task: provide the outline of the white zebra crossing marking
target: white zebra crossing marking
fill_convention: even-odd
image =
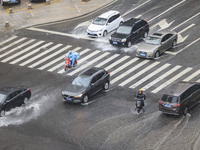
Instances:
[[[119,84],[119,86],[124,86],[132,81],[146,72],[159,64],[161,63],[159,62],[154,62],[154,63],[145,68],[136,74],[126,80]]]
[[[110,57],[104,61],[95,66],[96,67],[100,67],[104,65],[109,62],[115,58],[119,56],[119,54],[116,54]]]
[[[200,82],[200,79],[196,81],[196,82]]]
[[[152,91],[150,92],[154,93],[157,93],[158,92],[170,84],[178,79],[185,74],[191,70],[193,69],[189,67],[187,68],[180,73],[175,76],[161,85]]]
[[[125,56],[115,62],[111,64],[104,69],[109,70],[111,69],[120,63],[128,59],[130,56]]]
[[[59,64],[48,70],[50,72],[51,72],[61,67],[62,66],[64,66],[64,60],[63,62]],[[91,50],[89,49],[85,49],[84,51],[80,52],[80,56],[89,51]],[[78,61],[78,63],[79,63],[79,62]]]
[[[112,76],[120,71],[125,68],[137,61],[139,58],[135,58],[127,62],[118,68],[111,72],[110,73],[111,77]]]
[[[200,70],[197,70],[196,72],[189,76],[185,79],[183,81],[187,82],[194,78],[195,77],[200,74]]]
[[[0,58],[1,58],[19,49],[35,41],[35,39],[31,39],[33,40],[30,40],[12,49],[6,52],[1,55],[0,54]]]
[[[149,60],[145,60],[140,63],[131,68],[125,72],[113,79],[112,79],[110,83],[113,84],[123,78],[131,73],[140,67],[144,65],[149,62]]]
[[[58,44],[52,47],[47,50],[46,50],[43,52],[35,56],[20,64],[18,65],[23,66],[24,66],[39,58],[45,55],[46,54],[47,54],[56,49],[62,46],[64,44]]]
[[[16,38],[17,38],[17,36],[13,36],[11,37],[6,40],[1,42],[0,45],[0,46],[5,44],[6,43],[7,43],[12,40]]]
[[[73,75],[88,67],[92,64],[93,64],[106,56],[110,54],[111,53],[105,52],[107,53],[103,53],[103,54],[88,62],[87,64],[83,65],[75,70],[69,73],[68,75],[72,76]],[[65,70],[60,70],[62,71],[57,73],[63,73],[64,71]]]
[[[180,66],[176,66],[174,67],[162,75],[158,77],[158,78],[146,85],[147,86],[142,87],[143,90],[146,90],[154,85],[168,76],[180,68],[182,67]]]
[[[59,54],[60,53],[64,52],[65,51],[71,47],[71,45],[67,45],[67,46],[63,48],[48,56],[44,58],[29,66],[31,68],[33,68],[42,63],[46,61]]]
[[[27,39],[28,38],[22,38],[18,40],[13,42],[13,43],[10,44],[0,49],[0,52],[5,50],[23,41]]]
[[[14,64],[32,55],[35,53],[39,52],[42,48],[44,48],[49,47],[47,46],[54,44],[51,42],[48,43],[34,50],[27,54],[22,56],[23,57],[20,57],[17,59],[11,62],[10,63],[10,64]]]
[[[130,88],[134,89],[135,88],[141,84],[149,79],[163,70],[171,65],[172,64],[166,64],[164,65],[155,71],[146,76],[142,79],[137,82],[129,87]]]
[[[23,50],[18,52],[15,54],[14,54],[3,60],[0,62],[4,62],[4,63],[22,54],[26,52],[39,45],[43,43],[45,41],[40,41],[28,47]]]

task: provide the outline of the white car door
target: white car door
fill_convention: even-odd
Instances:
[[[115,27],[115,24],[113,20],[113,16],[109,18],[107,23],[106,28],[108,32],[112,31]]]

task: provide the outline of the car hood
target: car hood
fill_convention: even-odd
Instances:
[[[62,93],[66,95],[75,96],[79,95],[80,94],[84,93],[87,88],[88,87],[74,85],[70,84],[71,85],[68,85]]]
[[[138,48],[139,51],[148,52],[153,51],[157,49],[158,49],[159,45],[155,45],[144,43],[142,43]]]
[[[113,38],[119,38],[124,39],[122,38],[126,38],[130,35],[125,34],[121,34],[114,32],[116,33],[114,33],[110,36]]]
[[[88,27],[88,30],[93,31],[99,31],[103,29],[104,25],[103,25],[89,24],[91,25]]]

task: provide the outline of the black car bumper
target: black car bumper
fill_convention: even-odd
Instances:
[[[163,112],[165,114],[178,115],[180,115],[180,111],[176,109],[172,110],[174,109],[167,109],[161,106],[159,106],[159,110]]]
[[[125,42],[120,42],[109,40],[110,44],[114,46],[127,46],[127,43]]]
[[[79,98],[75,98],[69,97],[71,98],[63,96],[62,99],[64,102],[78,103],[80,103],[82,102],[80,97],[80,100]]]

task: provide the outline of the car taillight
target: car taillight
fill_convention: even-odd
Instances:
[[[180,104],[175,104],[172,106],[176,107],[180,107]]]
[[[161,105],[163,103],[160,99],[159,102]]]
[[[110,77],[110,73],[107,71],[106,71],[109,75]]]
[[[28,91],[31,92],[30,88]]]

